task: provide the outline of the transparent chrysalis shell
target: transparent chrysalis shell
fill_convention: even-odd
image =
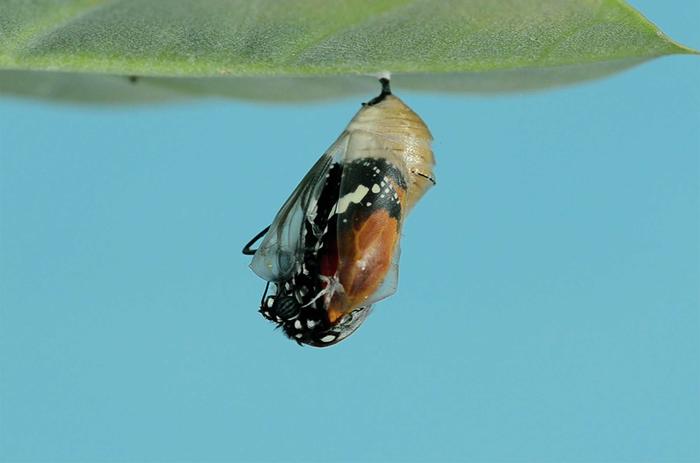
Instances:
[[[435,182],[433,171],[435,161],[430,145],[432,137],[426,125],[417,114],[391,93],[388,79],[382,79],[382,93],[362,107],[338,138],[313,166],[277,214],[254,255],[251,267],[255,273],[273,285],[274,293],[263,295],[260,312],[267,318],[279,324],[287,335],[298,342],[320,347],[335,344],[355,331],[370,312],[372,304],[393,294],[397,287],[401,229],[406,216],[416,203]],[[248,251],[255,239],[243,250]]]

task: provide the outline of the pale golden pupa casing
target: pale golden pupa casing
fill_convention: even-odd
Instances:
[[[429,188],[435,184],[435,176],[433,171],[435,160],[431,147],[432,136],[424,121],[399,98],[390,94],[377,103],[364,105],[348,125],[342,137],[350,135],[347,150],[347,161],[362,157],[383,157],[402,170],[407,182],[407,192],[403,210],[408,213]]]

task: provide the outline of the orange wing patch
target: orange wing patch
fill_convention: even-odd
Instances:
[[[365,220],[354,223],[345,236],[340,236],[338,249],[340,257],[340,261],[337,274],[344,291],[340,291],[333,295],[328,311],[329,321],[334,323],[345,314],[358,307],[362,306],[365,302],[381,285],[392,263],[393,256],[400,236],[400,225],[397,219],[390,216],[386,209],[378,209],[370,214]]]

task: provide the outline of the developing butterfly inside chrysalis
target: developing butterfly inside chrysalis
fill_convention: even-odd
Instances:
[[[312,167],[281,208],[270,225],[253,238],[243,249],[243,254],[254,255],[250,268],[267,282],[260,305],[261,315],[275,323],[291,339],[301,344],[323,347],[335,344],[351,335],[365,320],[376,302],[393,294],[398,285],[399,243],[404,219],[416,203],[435,182],[433,171],[435,162],[431,147],[432,136],[422,119],[391,92],[389,79],[382,77],[380,94],[362,106],[339,137]],[[250,248],[262,237],[260,245],[255,251]]]

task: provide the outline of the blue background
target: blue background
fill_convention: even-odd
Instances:
[[[404,100],[426,120],[434,133],[438,182],[406,222],[399,293],[382,303],[354,336],[329,350],[296,347],[256,313],[263,284],[249,269],[239,247],[268,222],[300,178],[345,126],[363,98],[286,107],[215,100],[153,107],[96,108],[4,99],[0,101],[0,460],[7,461],[382,461],[700,461],[700,161],[700,60],[687,56],[661,59],[609,79],[545,93],[491,97],[403,94]],[[700,4],[694,0],[667,2],[639,0],[632,3],[681,43],[700,47]]]

